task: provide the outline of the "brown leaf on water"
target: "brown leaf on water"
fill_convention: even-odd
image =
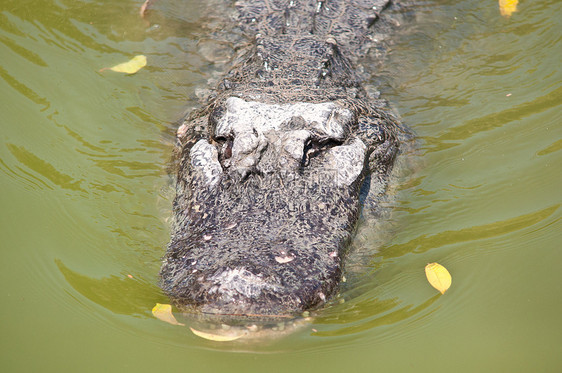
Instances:
[[[499,0],[499,4],[500,14],[506,18],[510,17],[512,13],[513,13],[518,10],[517,9],[518,0]]]
[[[185,324],[180,323],[177,321],[173,315],[171,305],[167,304],[163,304],[157,303],[153,309],[152,310],[152,314],[158,319],[173,325],[177,325],[184,326]]]
[[[446,268],[441,265],[437,263],[428,263],[425,268],[425,273],[428,281],[432,286],[443,294],[447,291],[451,285],[452,281],[451,275]]]

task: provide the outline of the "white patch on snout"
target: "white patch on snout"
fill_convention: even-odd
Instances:
[[[190,157],[192,169],[194,173],[199,175],[203,180],[205,184],[211,187],[215,186],[220,179],[220,175],[222,174],[222,168],[218,160],[218,152],[216,148],[205,140],[201,139],[194,145],[190,151]]]
[[[207,279],[207,281],[214,283],[214,284],[209,291],[210,294],[217,293],[221,294],[226,300],[233,299],[237,296],[242,296],[249,299],[259,297],[262,291],[266,289],[275,289],[279,286],[266,282],[260,275],[255,275],[244,268],[230,268]]]

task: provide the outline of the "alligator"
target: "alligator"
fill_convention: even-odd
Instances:
[[[160,273],[160,286],[177,308],[202,320],[241,326],[277,325],[280,320],[295,319],[325,304],[337,293],[343,274],[344,260],[364,203],[375,205],[384,196],[402,137],[407,131],[392,114],[385,101],[371,98],[363,85],[364,78],[356,67],[371,48],[383,48],[380,37],[388,34],[397,22],[390,13],[399,6],[389,0],[239,0],[234,3],[235,13],[232,21],[248,41],[205,104],[182,119],[177,135],[178,149],[176,195],[173,205],[174,219],[171,236]]]

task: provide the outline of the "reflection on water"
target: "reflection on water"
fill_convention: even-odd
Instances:
[[[479,133],[492,130],[540,113],[544,111],[549,110],[558,105],[562,96],[562,87],[552,91],[545,95],[536,98],[531,101],[525,102],[515,106],[477,118],[471,119],[463,124],[449,129],[445,131],[437,137],[433,137],[425,136],[423,139],[426,144],[426,152],[434,152],[444,150],[454,146],[459,145],[465,140]]]
[[[430,236],[424,235],[416,237],[405,243],[389,245],[381,248],[380,254],[383,258],[388,259],[401,256],[410,253],[423,253],[429,250],[443,246],[455,244],[477,240],[493,238],[498,236],[520,231],[538,224],[546,220],[554,214],[561,205],[556,205],[533,213],[520,216],[503,221],[472,227],[449,231],[444,231]]]
[[[15,146],[14,144],[7,143],[6,146],[11,153],[20,163],[54,184],[64,189],[68,189],[76,191],[84,191],[80,186],[81,181],[75,181],[73,178],[58,171],[50,164],[35,155],[31,152],[22,147]],[[31,179],[35,181],[35,185],[41,184],[45,187],[51,189],[47,183],[42,178],[37,177],[21,168],[19,169],[21,174],[26,174]],[[28,181],[33,182],[28,179]]]
[[[552,144],[543,149],[536,153],[540,156],[545,155],[558,151],[562,149],[562,140],[557,140]]]
[[[418,135],[419,151],[400,163],[415,166],[399,181],[390,219],[374,228],[385,230],[385,235],[360,226],[355,246],[369,249],[354,256],[341,292],[327,307],[313,312],[314,320],[300,331],[270,345],[244,346],[245,355],[225,353],[242,349],[200,340],[183,329],[156,321],[149,312],[156,302],[167,302],[157,287],[157,276],[168,235],[173,183],[166,172],[177,119],[208,93],[241,37],[230,29],[222,27],[230,2],[199,2],[168,0],[153,1],[146,22],[137,15],[142,1],[69,0],[5,1],[0,3],[0,105],[2,116],[0,159],[3,298],[8,306],[2,308],[2,365],[7,371],[126,370],[147,371],[169,369],[249,371],[280,370],[307,371],[380,370],[557,371],[562,364],[559,352],[561,298],[556,296],[560,280],[560,167],[562,155],[560,41],[562,3],[548,1],[520,2],[518,11],[507,20],[500,16],[496,3],[440,0],[417,5],[412,12],[416,22],[404,25],[372,82]],[[425,282],[423,267],[433,260],[445,265],[453,275],[453,286],[444,296],[437,293]],[[148,65],[132,77],[98,70],[139,54],[147,55]],[[258,356],[251,352],[277,352]]]
[[[417,306],[409,305],[398,307],[399,300],[380,300],[375,298],[370,301],[373,305],[370,309],[370,314],[363,318],[356,314],[352,317],[347,316],[353,310],[345,309],[339,311],[345,314],[345,316],[336,318],[339,324],[347,325],[331,331],[324,331],[316,332],[314,335],[323,337],[348,335],[367,331],[373,328],[395,324],[419,315],[421,313],[426,317],[437,310],[428,308],[433,305],[439,298],[441,294],[436,294],[423,303]],[[319,324],[330,320],[329,316],[327,319],[319,318],[318,320]],[[361,308],[369,305],[364,304],[360,304]],[[428,310],[427,314],[422,312]],[[384,312],[391,310],[392,308],[392,312]],[[385,313],[382,315],[378,314]]]
[[[47,110],[50,106],[49,102],[45,98],[40,96],[35,92],[24,84],[20,82],[12,76],[4,69],[0,65],[0,77],[2,77],[3,81],[9,85],[15,90],[36,104],[44,107],[40,111]]]
[[[62,261],[56,259],[56,265],[70,285],[83,296],[114,313],[132,316],[150,316],[150,308],[147,307],[156,301],[165,302],[165,298],[160,293],[159,289],[153,283],[125,275],[117,276],[116,274],[106,278],[97,279],[85,276],[75,272],[66,267]]]

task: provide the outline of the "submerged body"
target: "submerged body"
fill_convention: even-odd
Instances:
[[[380,37],[392,28],[392,19],[384,13],[391,5],[388,0],[320,1],[243,1],[237,1],[237,27],[248,39],[248,44],[205,107],[190,114],[180,128],[178,139],[181,147],[174,208],[175,221],[171,238],[161,271],[161,286],[179,309],[223,322],[273,322],[298,316],[325,303],[335,293],[342,278],[343,260],[360,212],[360,190],[368,190],[369,203],[375,204],[385,191],[403,130],[382,102],[369,98],[355,69],[357,62]]]

